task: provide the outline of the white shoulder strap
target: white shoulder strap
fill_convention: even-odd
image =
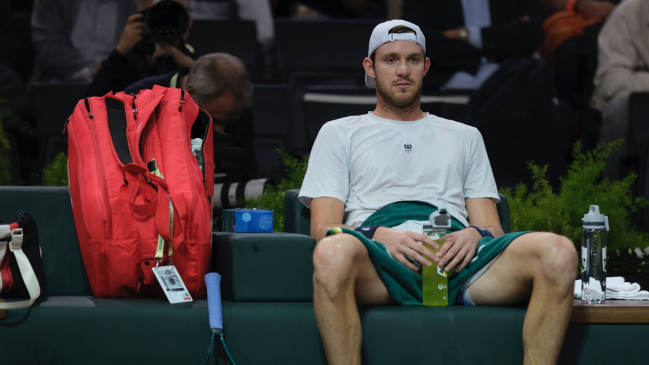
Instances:
[[[11,234],[12,238],[8,245],[11,252],[13,252],[17,261],[18,267],[30,296],[30,300],[0,303],[0,309],[17,309],[32,306],[41,294],[40,290],[40,286],[32,267],[28,259],[22,249],[23,237],[23,232],[22,228],[12,230]]]

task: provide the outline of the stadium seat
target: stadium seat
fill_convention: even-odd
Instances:
[[[252,103],[254,116],[255,130],[255,146],[260,176],[272,178],[277,184],[284,175],[284,168],[280,156],[276,153],[277,149],[286,149],[286,139],[290,130],[288,100],[288,87],[285,85],[269,85],[259,84],[253,86],[253,91]]]
[[[215,52],[222,52],[231,54],[241,59],[249,70],[254,68],[256,55],[256,27],[254,22],[250,21],[208,20],[194,20],[190,34],[187,43],[191,45],[199,56]]]
[[[284,69],[285,75],[297,71],[316,71],[320,72],[331,71],[342,72],[349,71],[362,72],[362,61],[367,55],[368,40],[374,28],[378,22],[369,20],[364,21],[360,20],[348,21],[339,20],[331,21],[306,21],[278,20],[275,24],[275,34],[280,66]]]
[[[53,160],[55,156],[61,152],[67,152],[67,145],[62,133],[67,120],[74,110],[75,106],[83,97],[87,84],[67,84],[59,85],[35,84],[32,89],[34,99],[38,113],[38,117],[36,121],[36,135],[40,147],[38,159],[36,163],[38,173]]]

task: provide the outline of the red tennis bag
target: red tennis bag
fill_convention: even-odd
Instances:
[[[98,297],[164,296],[151,269],[157,265],[174,264],[191,295],[199,298],[205,294],[204,276],[208,271],[211,258],[211,235],[213,183],[213,151],[212,120],[209,114],[198,106],[184,90],[156,86],[151,90],[145,90],[136,95],[121,93],[83,99],[78,103],[67,125],[69,183],[76,228],[83,260],[93,293]],[[190,140],[198,138],[203,140],[201,168],[192,150]]]

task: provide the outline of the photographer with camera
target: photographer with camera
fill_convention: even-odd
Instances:
[[[101,96],[111,91],[115,92],[123,90],[127,86],[145,77],[149,76],[165,74],[184,67],[190,67],[193,63],[195,58],[193,48],[185,43],[192,23],[187,0],[167,0],[159,1],[154,4],[152,0],[140,0],[138,4],[139,12],[130,16],[115,48],[101,64],[92,82],[86,90],[86,96]]]

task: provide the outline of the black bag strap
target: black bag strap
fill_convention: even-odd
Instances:
[[[129,147],[127,133],[127,122],[124,105],[122,101],[110,97],[106,97],[105,100],[108,124],[109,129],[114,148],[122,164],[126,165],[133,162]]]

